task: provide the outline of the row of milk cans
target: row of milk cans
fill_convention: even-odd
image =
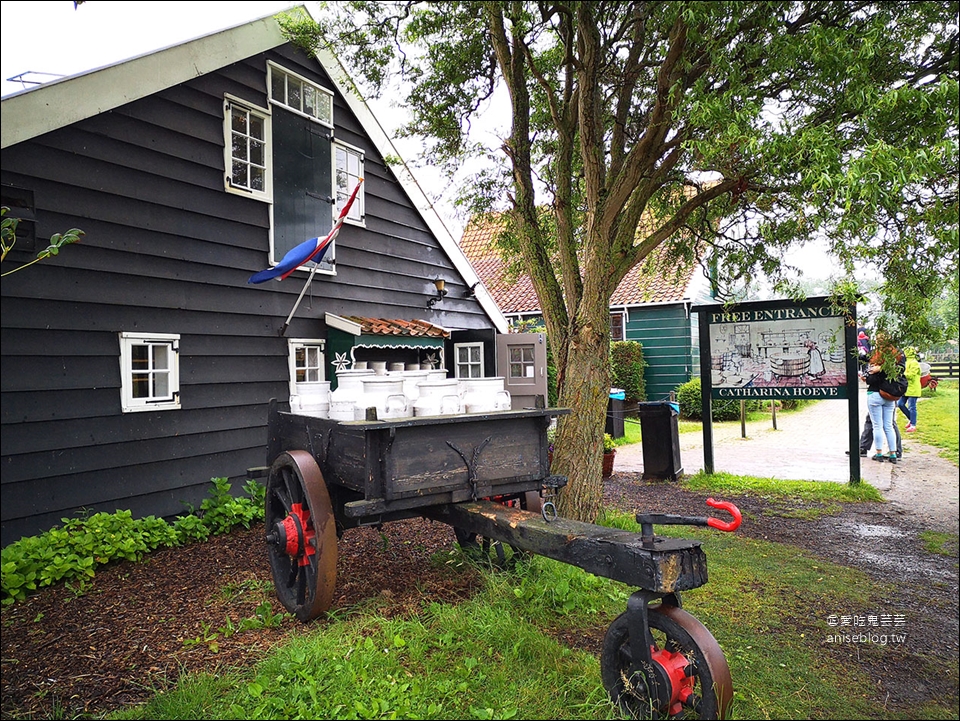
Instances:
[[[437,416],[510,410],[511,400],[509,392],[504,389],[504,377],[464,378],[447,378],[447,370],[400,370],[383,372],[370,369],[352,369],[337,372],[337,389],[332,392],[328,381],[299,386],[297,395],[290,396],[291,412],[339,421],[372,420],[374,408],[378,420],[425,416]]]

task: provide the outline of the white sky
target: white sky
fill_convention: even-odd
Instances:
[[[4,96],[21,89],[21,85],[8,82],[8,78],[27,71],[69,75],[110,64],[280,11],[299,3],[285,2],[206,2],[88,1],[75,9],[72,0],[54,0],[45,2],[13,1],[2,0],[1,4],[3,39],[0,48]]]
[[[26,72],[60,75],[72,75],[108,65],[254,20],[302,4],[313,6],[312,2],[229,1],[225,2],[87,1],[75,9],[72,0],[56,0],[43,2],[3,0],[0,4],[3,38],[0,48],[0,76],[3,96],[23,90],[25,86],[8,79]],[[424,189],[433,199],[440,214],[454,238],[459,241],[464,222],[456,217],[449,195],[448,183],[424,169],[415,168],[414,173]],[[402,121],[402,113],[382,102],[370,102],[371,106],[386,131],[392,135],[396,127],[389,124],[391,120]],[[413,162],[420,147],[410,141],[395,141],[401,156]]]

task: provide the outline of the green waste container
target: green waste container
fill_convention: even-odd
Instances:
[[[677,404],[664,401],[642,402],[638,404],[638,412],[640,419],[644,470],[642,478],[647,479],[676,480],[683,474],[680,453],[678,422],[679,408]]]

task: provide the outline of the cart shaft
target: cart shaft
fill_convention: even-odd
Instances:
[[[547,521],[541,515],[489,501],[472,501],[422,509],[423,516],[504,543],[516,548],[576,566],[595,575],[613,579],[634,587],[662,594],[688,590],[702,586],[707,582],[706,558],[698,541],[657,537],[644,542],[642,534],[560,518]]]

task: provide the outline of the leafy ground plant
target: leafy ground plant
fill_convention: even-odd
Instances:
[[[245,486],[247,498],[236,498],[229,493],[231,485],[226,478],[214,478],[211,497],[202,502],[199,515],[189,514],[178,518],[172,525],[154,516],[134,520],[130,511],[121,510],[111,514],[100,512],[84,518],[62,519],[64,524],[37,536],[23,538],[3,548],[0,563],[2,570],[2,601],[4,605],[20,600],[38,589],[63,581],[80,581],[94,577],[96,567],[118,560],[138,561],[147,553],[157,549],[205,539],[211,535],[225,533],[239,526],[249,528],[252,521],[263,518],[264,487],[251,479]]]

